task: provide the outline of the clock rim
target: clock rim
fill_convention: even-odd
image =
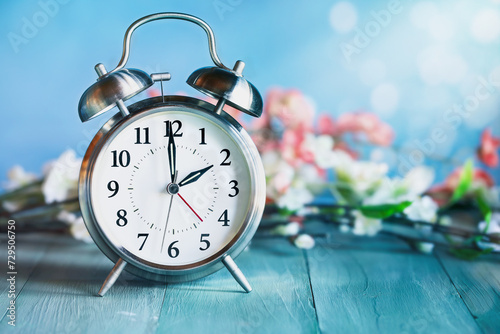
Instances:
[[[248,134],[237,121],[224,111],[219,115],[214,113],[215,106],[205,101],[191,97],[171,95],[172,96],[156,97],[139,101],[128,107],[131,114],[124,117],[119,112],[104,124],[95,136],[89,146],[83,160],[79,180],[79,198],[83,219],[91,236],[98,247],[108,258],[114,262],[121,258],[127,263],[126,270],[138,276],[153,280],[167,282],[180,282],[194,280],[208,275],[222,268],[223,264],[221,260],[227,255],[236,258],[251,240],[260,222],[264,208],[266,195],[265,180],[265,174],[260,156],[253,142]],[[222,249],[203,260],[186,265],[172,266],[161,265],[147,261],[133,254],[123,247],[118,247],[109,241],[101,229],[92,209],[90,188],[94,166],[101,151],[115,132],[127,123],[131,123],[149,114],[154,114],[156,109],[175,108],[187,109],[195,114],[204,116],[222,128],[238,145],[245,159],[250,175],[251,194],[250,201],[244,221],[235,235]]]

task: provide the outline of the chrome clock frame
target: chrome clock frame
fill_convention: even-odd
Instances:
[[[116,262],[121,258],[128,264],[124,269],[138,276],[157,281],[166,282],[182,282],[194,280],[208,275],[221,269],[224,265],[221,260],[227,256],[234,258],[238,256],[248,244],[258,228],[264,208],[266,195],[265,175],[260,156],[253,142],[248,134],[237,121],[223,111],[219,114],[214,112],[216,106],[209,103],[195,98],[182,96],[163,96],[140,101],[128,107],[130,114],[124,117],[120,112],[105,123],[96,135],[89,146],[83,160],[79,180],[79,195],[82,214],[89,233],[98,247],[111,261]],[[91,184],[94,167],[99,154],[120,131],[142,117],[158,112],[164,112],[169,110],[191,112],[204,117],[218,125],[231,136],[240,148],[246,160],[246,164],[250,173],[250,201],[244,221],[233,239],[215,254],[201,261],[187,265],[173,266],[164,266],[149,262],[131,253],[121,245],[111,243],[102,230],[94,214],[91,198]]]

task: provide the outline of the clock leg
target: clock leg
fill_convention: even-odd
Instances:
[[[98,296],[103,297],[106,292],[112,287],[119,276],[125,267],[127,263],[123,259],[119,258],[115,265],[107,277],[103,284],[98,293]]]
[[[232,258],[228,255],[226,255],[222,260],[223,263],[234,278],[247,293],[251,292],[252,288],[246,278],[241,271]]]

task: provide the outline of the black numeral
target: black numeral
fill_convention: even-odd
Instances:
[[[230,221],[227,216],[228,216],[227,209],[222,213],[222,214],[218,220],[218,222],[223,222],[223,225],[221,226],[229,226],[229,223]]]
[[[119,155],[115,149],[114,151],[112,151],[113,158],[113,162],[112,167],[119,167],[119,165],[122,167],[127,167],[130,163],[130,155],[128,151],[126,150],[121,151]]]
[[[170,132],[170,128],[172,128],[173,133],[173,137],[182,137],[183,135],[183,133],[179,133],[182,127],[182,122],[178,120],[176,120],[171,122],[169,121],[164,121],[164,122],[166,126],[166,133],[164,137],[169,137]],[[176,126],[176,130],[174,132],[174,126]]]
[[[144,240],[141,245],[139,249],[140,250],[142,250],[144,246],[149,235],[148,233],[142,233],[138,234],[137,238],[144,237]]]
[[[232,197],[233,197],[237,196],[239,192],[238,183],[236,180],[233,180],[229,182],[229,184],[233,184],[234,185],[230,188],[233,190],[234,190],[234,194],[230,194],[227,196]]]
[[[118,192],[119,190],[119,185],[117,181],[113,180],[108,183],[107,187],[109,191],[113,192],[108,198],[114,197]]]
[[[209,237],[209,234],[201,234],[200,241],[201,242],[205,244],[205,247],[204,248],[200,247],[199,249],[202,251],[203,251],[207,250],[210,246],[210,242],[208,240],[204,240],[204,237]]]
[[[202,145],[206,145],[205,136],[205,128],[200,128],[201,136],[200,143],[198,144]]]
[[[173,245],[179,241],[175,241],[171,243],[168,248],[168,255],[172,258],[176,258],[179,254],[179,249]]]
[[[226,155],[225,159],[224,159],[220,165],[221,166],[229,166],[231,165],[231,161],[226,161],[228,160],[230,156],[230,152],[229,149],[222,149],[220,153],[225,153]]]
[[[119,211],[118,209],[117,215],[118,219],[116,220],[116,224],[121,227],[124,227],[128,222],[126,218],[127,213],[126,210],[122,209],[120,209]]]
[[[144,136],[144,142],[141,141],[141,128],[139,127],[137,128],[135,128],[136,134],[136,140],[135,144],[151,144],[149,141],[149,127],[145,128],[143,128]]]

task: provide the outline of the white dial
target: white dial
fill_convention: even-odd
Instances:
[[[175,110],[170,109],[147,114],[132,122],[126,123],[113,132],[97,156],[90,181],[90,198],[94,216],[101,232],[114,247],[154,265],[167,266],[185,266],[201,262],[216,254],[238,237],[250,209],[251,184],[249,167],[243,149],[223,127],[205,116],[180,109]]]

